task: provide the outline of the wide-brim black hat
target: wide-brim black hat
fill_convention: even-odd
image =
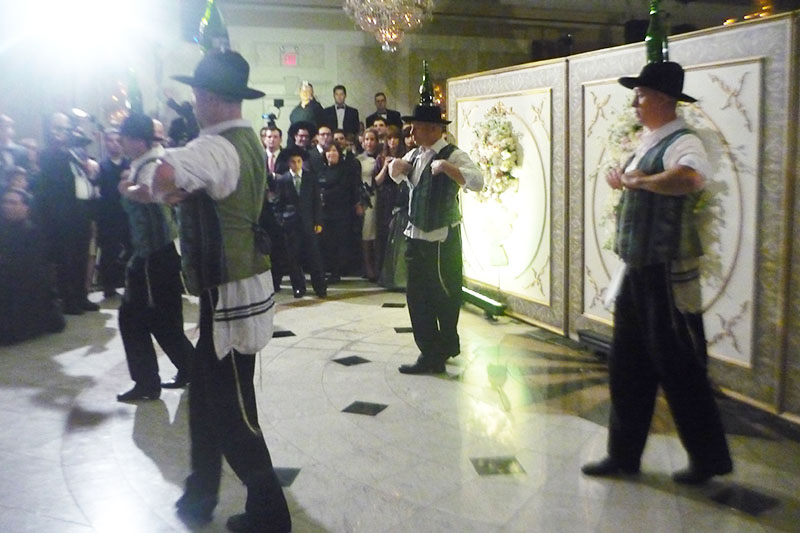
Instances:
[[[143,114],[133,113],[124,120],[119,129],[119,134],[134,139],[141,139],[149,142],[156,140],[153,121],[150,117]]]
[[[306,129],[309,133],[309,138],[312,138],[316,136],[318,132],[318,128],[312,122],[304,121],[299,121],[291,124],[287,133],[288,137],[293,139],[297,133],[301,129]]]
[[[307,150],[297,145],[293,145],[282,150],[281,153],[286,153],[285,157],[288,159],[294,156],[299,156],[305,161],[310,157]]]
[[[225,97],[236,99],[256,99],[265,96],[264,92],[247,87],[249,75],[249,64],[239,53],[229,50],[224,51],[209,51],[198,64],[192,76],[173,76],[173,80],[195,87],[207,90]]]
[[[640,73],[638,77],[623,77],[619,78],[618,82],[625,87],[631,89],[638,87],[646,87],[663,93],[680,101],[689,102],[696,102],[696,99],[683,93],[684,74],[684,70],[678,63],[672,62],[658,62],[645,65]]]
[[[446,125],[451,123],[451,121],[443,119],[441,108],[437,105],[416,105],[414,111],[413,115],[407,116],[403,116],[402,119],[405,122],[426,122]]]

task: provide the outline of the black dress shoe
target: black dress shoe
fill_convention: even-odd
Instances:
[[[195,496],[185,492],[175,504],[178,516],[186,523],[192,525],[199,525],[211,522],[214,509],[217,503],[217,498],[214,496]]]
[[[63,313],[69,315],[80,315],[84,314],[84,310],[76,303],[67,303],[64,308]]]
[[[84,311],[97,311],[101,308],[98,304],[94,303],[87,299],[85,299],[79,302],[79,307]]]
[[[277,521],[268,517],[258,518],[251,514],[247,513],[241,513],[227,518],[226,526],[229,531],[236,533],[287,533],[291,531],[291,519],[287,516],[286,520]]]
[[[709,470],[696,467],[690,464],[690,466],[682,470],[677,471],[672,474],[672,479],[677,483],[687,485],[703,485],[713,477],[719,475],[724,475],[732,472],[732,465],[727,465],[723,467]]]
[[[161,389],[177,389],[186,387],[189,383],[189,380],[187,376],[178,373],[174,378],[168,381],[161,383]]]
[[[588,463],[582,466],[581,470],[585,475],[592,476],[597,476],[601,477],[605,476],[626,475],[634,475],[639,473],[639,467],[627,466],[619,463],[610,457],[608,457],[596,462]]]
[[[131,390],[117,395],[117,400],[121,402],[128,402],[142,400],[157,400],[160,396],[160,389],[147,390],[136,384]]]
[[[405,374],[440,374],[446,372],[444,360],[432,360],[420,358],[412,365],[404,364],[399,367],[399,372]]]
[[[296,289],[293,292],[294,298],[301,298],[306,295],[306,290],[302,290]]]

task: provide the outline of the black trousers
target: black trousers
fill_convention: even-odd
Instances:
[[[75,202],[74,208],[67,217],[49,222],[48,236],[51,255],[56,267],[56,279],[59,295],[64,302],[65,306],[75,306],[87,298],[87,274],[89,247],[91,239],[91,230],[90,207],[88,200],[80,200]]]
[[[727,471],[732,464],[720,416],[706,372],[705,343],[700,317],[683,314],[674,306],[668,264],[659,264],[627,270],[615,309],[615,323],[612,348],[609,360],[611,408],[608,449],[609,456],[628,467],[638,467],[650,427],[658,386],[662,387],[682,442],[694,467],[710,472]]]
[[[318,237],[316,233],[304,231],[299,223],[287,223],[284,227],[286,232],[287,256],[290,278],[293,289],[305,292],[306,288],[304,269],[309,272],[314,291],[319,295],[326,293],[327,286],[324,274],[323,263]]]
[[[173,243],[145,258],[134,258],[126,270],[126,289],[119,311],[119,325],[131,377],[136,384],[149,390],[161,389],[156,353],[152,342],[151,333],[181,374],[188,372],[188,365],[195,348],[185,335],[182,308],[182,284],[180,276],[180,259]]]
[[[186,491],[194,497],[209,497],[216,499],[220,485],[222,461],[223,456],[247,488],[246,512],[251,514],[266,528],[289,531],[291,521],[285,497],[273,467],[270,455],[259,426],[253,380],[255,364],[255,354],[243,354],[233,351],[220,361],[216,355],[213,340],[213,310],[217,297],[216,290],[203,292],[200,299],[200,335],[191,367],[191,383],[189,391],[189,413],[192,473],[187,480]]]
[[[321,235],[325,269],[326,271],[330,272],[332,277],[337,278],[341,277],[346,270],[350,251],[348,245],[349,231],[351,226],[350,221],[346,218],[333,218],[324,220],[323,231]]]
[[[97,222],[98,228],[97,244],[100,249],[100,258],[98,264],[99,281],[104,291],[111,291],[124,284],[125,274],[125,263],[130,252],[130,239],[127,227],[122,222],[107,218],[99,218]],[[103,230],[103,224],[108,226]]]
[[[445,360],[461,353],[457,325],[461,306],[462,268],[461,242],[458,228],[450,228],[447,239],[443,242],[430,242],[418,239],[407,239],[406,259],[408,276],[407,289],[407,300],[415,341],[421,352],[422,358],[430,360]]]

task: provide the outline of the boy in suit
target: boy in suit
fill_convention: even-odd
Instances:
[[[287,148],[289,165],[289,171],[278,177],[276,184],[276,194],[277,200],[275,206],[286,236],[287,252],[291,282],[295,298],[301,298],[307,293],[303,265],[310,272],[312,285],[318,297],[323,298],[327,296],[327,289],[318,239],[318,235],[322,232],[322,208],[319,184],[317,177],[312,171],[303,168],[303,163],[308,157],[308,153],[299,146]]]

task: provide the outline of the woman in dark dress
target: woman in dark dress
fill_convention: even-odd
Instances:
[[[377,158],[375,168],[377,173],[374,180],[377,189],[376,214],[376,242],[375,246],[376,272],[380,273],[383,265],[390,229],[390,225],[393,215],[393,211],[396,206],[399,185],[390,178],[388,172],[389,163],[396,158],[402,158],[405,154],[405,147],[401,130],[395,126],[390,126],[387,130],[384,146],[381,155]]]
[[[64,330],[65,322],[55,298],[55,291],[49,271],[43,237],[30,219],[30,207],[31,197],[26,191],[19,189],[8,189],[3,192],[0,201],[0,344],[8,344],[32,338],[46,332],[57,332]]]
[[[409,189],[405,181],[399,185],[389,225],[389,233],[382,268],[380,272],[380,284],[384,287],[391,290],[406,290],[407,274],[405,259],[406,239],[404,232],[408,224],[409,198]],[[403,152],[407,152],[417,147],[409,125],[403,129],[402,136]]]
[[[358,200],[358,191],[361,169],[360,164],[356,159],[345,160],[340,149],[333,143],[324,154],[324,163],[318,176],[322,199],[323,221],[322,244],[326,270],[330,272],[329,284],[338,282],[348,263],[348,245],[349,231]]]

